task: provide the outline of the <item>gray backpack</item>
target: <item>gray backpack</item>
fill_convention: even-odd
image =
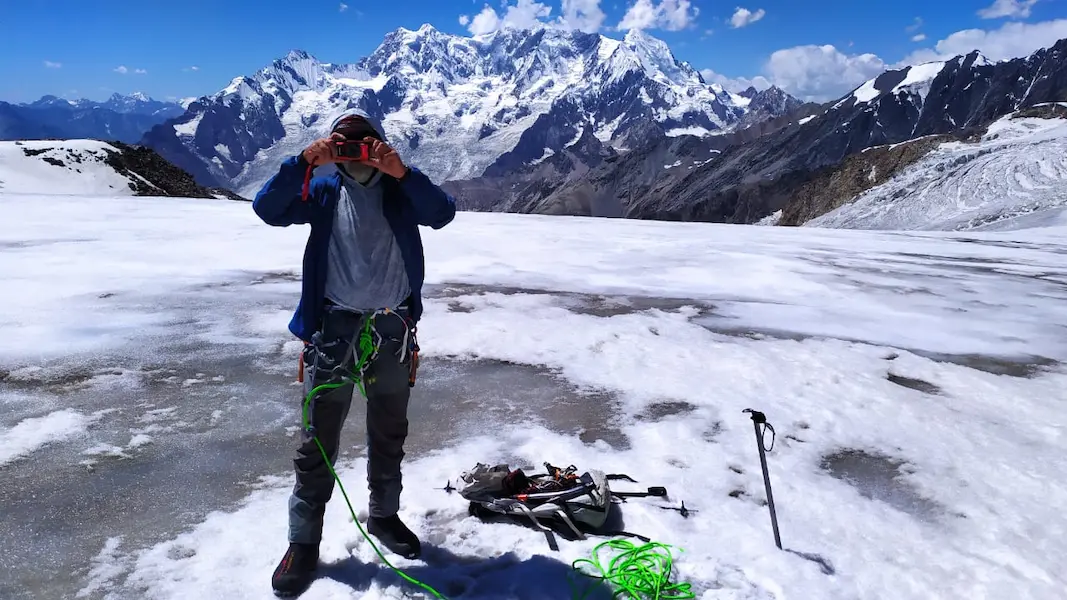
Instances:
[[[458,490],[461,496],[470,501],[469,513],[486,521],[500,515],[530,522],[534,528],[544,532],[551,548],[559,550],[552,532],[579,539],[585,539],[585,534],[604,535],[625,535],[649,541],[646,537],[625,532],[604,530],[614,498],[649,496],[667,496],[664,488],[649,488],[648,492],[612,492],[608,481],[619,479],[635,480],[625,475],[608,475],[602,471],[590,469],[580,473],[573,465],[563,470],[545,462],[546,473],[526,475],[522,469],[510,470],[507,464],[487,465],[479,462],[474,468],[461,474],[462,487]]]

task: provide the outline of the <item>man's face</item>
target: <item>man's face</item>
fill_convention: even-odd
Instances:
[[[372,125],[360,116],[353,115],[344,118],[334,127],[334,132],[342,134],[347,140],[361,140],[368,136],[380,140],[380,136],[375,130]],[[370,181],[378,170],[372,166],[353,161],[344,161],[337,163],[337,167],[346,175],[359,183],[364,184]]]

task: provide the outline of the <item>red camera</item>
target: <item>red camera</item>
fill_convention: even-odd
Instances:
[[[339,140],[334,142],[334,153],[335,157],[347,160],[361,160],[365,161],[369,159],[369,151],[370,147],[368,143],[361,141],[355,141]]]

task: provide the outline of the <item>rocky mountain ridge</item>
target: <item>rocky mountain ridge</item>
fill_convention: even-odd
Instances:
[[[643,149],[605,161],[537,197],[530,196],[516,207],[521,211],[561,214],[611,214],[622,217],[672,220],[753,223],[787,207],[821,169],[840,167],[845,159],[872,147],[893,144],[933,135],[950,134],[964,137],[998,118],[1028,106],[1067,99],[1067,39],[1024,58],[993,63],[976,51],[950,60],[887,71],[813,114],[791,116],[786,126],[753,135],[721,149],[713,147],[714,138],[694,139],[690,144],[661,138]],[[515,208],[510,197],[505,196],[499,206],[483,203],[483,209]],[[905,160],[920,158],[922,154],[911,150]],[[722,150],[709,159],[712,150]]]

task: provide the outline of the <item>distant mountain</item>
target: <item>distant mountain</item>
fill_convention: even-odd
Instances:
[[[635,29],[620,40],[594,34],[553,29],[505,30],[473,37],[453,36],[425,25],[415,31],[400,28],[388,34],[375,52],[353,64],[327,64],[296,50],[249,76],[236,77],[224,90],[190,103],[184,116],[153,128],[142,141],[208,185],[225,185],[249,198],[276,170],[279,162],[324,134],[333,118],[343,110],[359,107],[380,120],[403,158],[427,172],[437,182],[483,177],[506,177],[546,162],[567,176],[657,137],[711,136],[734,130],[741,122],[757,120],[799,103],[777,89],[758,101],[706,83],[692,66],[677,60],[665,43]]]
[[[49,95],[31,103],[15,104],[0,102],[0,139],[8,140],[53,139],[92,139],[115,140],[130,143],[136,142],[153,126],[182,114],[184,110],[180,104],[155,100],[139,93],[128,95],[115,94],[102,103],[83,99],[68,100]]]
[[[998,118],[1033,105],[1067,100],[1067,39],[1024,58],[993,63],[977,52],[947,60],[889,71],[861,85],[847,95],[814,111],[798,109],[786,126],[755,136],[735,136],[735,142],[724,147],[713,137],[681,145],[670,139],[653,140],[649,145],[605,161],[545,195],[519,207],[529,212],[606,215],[651,219],[753,223],[788,207],[805,185],[832,175],[850,158],[871,147],[891,145],[931,135],[952,134],[962,138],[980,131]],[[923,157],[923,152],[910,152],[897,169]],[[821,205],[819,198],[827,190],[813,189],[809,200]],[[807,211],[807,218],[815,218],[817,212]],[[708,152],[722,150],[709,159]]]

